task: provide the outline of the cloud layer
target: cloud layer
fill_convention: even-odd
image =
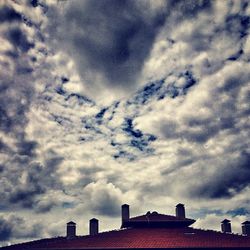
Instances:
[[[188,216],[197,218],[197,227],[219,229],[219,221],[225,216],[235,222],[235,231],[240,232],[239,223],[248,218],[250,209],[249,196],[249,111],[250,7],[246,1],[83,1],[17,1],[0,5],[1,36],[0,67],[0,178],[2,202],[0,208],[0,236],[1,244],[64,234],[66,220],[75,220],[79,225],[79,234],[87,233],[87,220],[94,216],[101,219],[101,230],[120,227],[120,204],[125,203],[131,204],[133,216],[151,210],[172,214],[174,206],[179,202],[186,203]]]

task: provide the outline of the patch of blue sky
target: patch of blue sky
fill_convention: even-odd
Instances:
[[[65,117],[53,114],[51,114],[55,122],[57,122],[59,125],[64,126],[68,123],[68,124],[72,122],[70,119]]]
[[[249,210],[245,209],[247,208],[239,207],[241,208],[234,209],[227,212],[229,214],[233,216],[244,215],[248,215],[249,214]]]
[[[191,87],[197,82],[195,78],[196,77],[194,77],[192,72],[187,70],[187,71],[180,75],[184,77],[186,81],[184,86],[182,87],[185,89],[187,89]]]
[[[73,98],[76,98],[80,106],[81,105],[86,103],[95,105],[94,104],[94,102],[88,98],[82,95],[76,93],[72,93],[70,94],[65,97],[65,101],[68,101]]]
[[[96,123],[94,119],[88,118],[82,118],[81,121],[85,129],[96,132],[98,134],[102,134],[102,132],[96,125]]]
[[[116,154],[113,155],[114,159],[118,160],[121,159],[125,159],[130,161],[134,161],[137,157],[135,155],[123,150],[119,150]]]
[[[242,54],[243,56],[243,50],[241,49],[234,54],[229,57],[228,58],[227,60],[231,61],[235,61],[239,59],[241,56]]]
[[[145,86],[142,90],[138,91],[136,95],[134,96],[133,101],[132,103],[139,104],[144,104],[152,99],[153,96],[157,96],[159,93],[164,83],[164,79],[161,79],[161,80],[153,82],[150,83]]]
[[[58,95],[64,95],[62,96],[66,95],[66,91],[61,87],[63,86],[59,86],[55,88],[56,93],[60,94]]]
[[[130,118],[125,118],[124,121],[123,127],[123,131],[124,131],[128,134],[126,135],[130,135],[130,136],[138,138],[143,136],[143,134],[140,130],[136,129],[134,129],[133,124],[133,120]]]
[[[116,110],[118,107],[120,103],[120,101],[118,101],[114,102],[114,103],[111,107],[110,105],[110,110],[112,110],[110,116],[109,115],[108,119],[110,122],[113,118],[116,112]]]
[[[75,206],[75,204],[71,202],[63,202],[62,205],[63,208],[68,209],[76,207]]]
[[[96,123],[100,125],[101,123],[102,125],[104,114],[105,116],[105,112],[109,109],[108,108],[104,108],[100,110],[101,111],[97,113],[95,117],[96,119]]]

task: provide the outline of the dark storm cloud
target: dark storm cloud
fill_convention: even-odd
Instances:
[[[250,18],[249,16],[245,14],[241,14],[237,13],[237,14],[227,16],[225,28],[228,33],[234,33],[234,35],[236,35],[240,38],[241,38],[247,35],[247,30],[250,26]]]
[[[0,92],[0,119],[1,123],[0,127],[4,132],[9,133],[18,133],[18,138],[24,138],[25,136],[23,132],[23,127],[27,122],[26,112],[29,110],[29,107],[33,93],[32,86],[28,82],[24,83],[17,83],[20,81],[15,79],[7,81],[8,86],[3,82],[0,83],[0,86],[4,86]],[[15,92],[17,94],[13,95],[7,94],[11,92]],[[20,102],[21,99],[24,102]],[[12,78],[12,76],[9,77]]]
[[[68,211],[73,216],[81,200],[85,218],[89,213],[104,216],[118,216],[123,201],[141,205],[143,200],[151,205],[161,206],[167,192],[170,199],[187,198],[196,206],[195,197],[210,199],[234,197],[245,188],[250,177],[247,162],[250,156],[246,153],[238,154],[247,144],[234,137],[243,132],[244,118],[238,109],[247,107],[241,100],[245,98],[243,87],[250,77],[241,72],[231,77],[228,72],[221,72],[221,76],[229,76],[224,82],[215,76],[209,80],[209,84],[199,92],[199,87],[205,75],[199,74],[199,55],[204,57],[204,72],[209,75],[224,67],[244,59],[243,47],[249,20],[241,13],[230,18],[216,18],[202,11],[212,11],[214,1],[166,1],[161,8],[151,8],[147,4],[155,5],[155,1],[59,1],[55,4],[48,1],[48,5],[41,1],[27,1],[29,8],[25,11],[31,13],[35,20],[22,16],[23,23],[14,22],[18,17],[4,21],[4,25],[10,25],[2,34],[11,44],[2,55],[12,62],[10,71],[0,83],[0,128],[3,138],[0,142],[0,151],[7,159],[0,164],[0,181],[1,213],[6,214],[11,210],[32,218],[45,218],[46,229],[49,235],[53,231],[54,223],[66,219],[59,215]],[[133,87],[149,54],[156,63],[155,72],[158,81],[147,78],[151,82],[127,100],[117,101],[116,106],[102,107],[85,97],[87,90],[80,94],[73,92],[78,87],[74,67],[78,68],[84,82],[98,95],[102,93],[96,90],[100,84],[112,93],[115,87]],[[10,221],[4,217],[1,230],[4,239],[19,238],[20,233],[5,225]],[[171,53],[176,55],[178,66],[165,74],[160,75],[156,64],[161,64],[161,56],[166,55],[163,65],[164,72],[172,62]],[[225,40],[225,45],[235,37],[242,39],[229,44],[229,52],[220,60],[215,57],[218,53],[213,47],[225,49],[219,42]],[[48,24],[54,27],[48,35],[45,30],[39,32],[56,43],[54,47],[36,33],[35,29],[42,29]],[[161,132],[148,130],[147,115],[155,119],[153,127],[161,126]],[[43,16],[46,11],[42,5],[50,9],[50,18]],[[220,28],[214,29],[210,26],[221,21]],[[196,100],[204,97],[204,103],[196,105]],[[49,154],[48,149],[53,147],[58,153]],[[158,48],[158,42],[161,51],[155,53],[151,48]],[[72,65],[67,67],[64,55]],[[210,148],[206,150],[203,144],[208,142]],[[198,93],[189,98],[196,88]],[[161,49],[161,43],[170,49]],[[182,21],[186,21],[187,28],[182,26]],[[169,75],[175,80],[166,81]],[[203,166],[207,170],[201,175]],[[185,103],[182,108],[179,101]]]
[[[43,229],[42,225],[37,224],[29,223],[22,218],[17,216],[12,215],[7,217],[0,216],[0,241],[5,241],[9,240],[13,237],[18,238],[34,238],[40,236],[43,230]]]
[[[31,183],[32,185],[28,187],[16,187],[16,188],[9,196],[9,202],[12,204],[20,204],[21,207],[26,208],[32,208],[34,203],[34,198],[38,195],[44,194],[45,193],[45,189],[40,185],[37,183]]]
[[[0,128],[7,132],[8,131],[11,129],[12,123],[11,119],[8,115],[6,111],[2,108],[0,106]]]
[[[34,197],[44,191],[44,188],[40,186],[39,182],[33,184],[29,179],[29,174],[31,162],[35,159],[36,151],[38,145],[36,141],[28,139],[25,129],[29,121],[27,116],[34,94],[34,80],[31,73],[32,66],[27,59],[27,52],[35,45],[29,41],[29,33],[25,30],[21,24],[20,15],[15,12],[11,7],[4,7],[0,10],[6,14],[0,17],[7,22],[1,23],[3,38],[14,46],[11,48],[2,49],[5,61],[11,60],[12,72],[5,66],[1,69],[0,94],[0,130],[3,136],[1,143],[1,151],[8,155],[8,159],[0,161],[3,167],[1,175],[1,194],[2,204],[1,209],[8,209],[14,206],[18,207],[20,205],[24,207],[31,207]],[[27,173],[27,186],[20,178]],[[19,23],[10,23],[10,21],[20,21]]]
[[[12,29],[11,29],[7,32],[7,36],[10,42],[17,48],[21,49],[22,52],[27,52],[30,48],[34,47],[34,44],[29,42],[27,39],[27,37],[23,31],[17,27]]]
[[[58,178],[55,173],[63,158],[55,156],[48,158],[47,162],[43,165],[36,163],[32,163],[30,162],[33,156],[29,153],[25,153],[25,156],[21,155],[17,155],[8,162],[3,166],[1,184],[4,188],[0,192],[3,206],[2,209],[7,210],[12,206],[12,209],[20,207],[31,209],[33,208],[39,212],[49,210],[53,202],[49,203],[40,202],[40,195],[44,195],[48,191],[51,189],[57,189],[61,187]]]
[[[33,141],[22,140],[24,141],[19,141],[17,144],[18,150],[18,154],[22,155],[26,155],[31,157],[35,155],[35,152],[34,152],[37,146],[37,142]]]
[[[17,21],[21,21],[22,17],[20,13],[17,12],[12,8],[8,6],[2,6],[2,8],[0,8],[0,22],[8,22]]]
[[[4,220],[6,219],[0,218],[0,240],[3,241],[7,240],[11,237],[12,233],[12,228],[8,221]]]
[[[170,23],[194,17],[199,13],[205,10],[210,10],[211,6],[211,1],[169,1],[163,2],[157,7],[158,1],[155,3],[151,1],[109,0],[104,1],[93,0],[89,1],[69,1],[63,8],[62,14],[56,17],[57,23],[53,19],[50,32],[52,37],[60,40],[62,49],[72,56],[77,65],[80,74],[83,78],[85,83],[94,86],[105,85],[128,89],[137,85],[136,79],[140,74],[145,61],[148,57],[156,37],[168,18],[173,17]],[[55,9],[51,9],[50,15],[52,19],[55,15]],[[99,74],[103,79],[96,76]]]
[[[100,203],[95,203],[92,207],[92,208],[97,214],[109,216],[113,217],[118,215],[120,211],[119,212],[120,203],[118,200],[114,200],[111,196],[105,196],[97,202],[99,202]]]
[[[121,194],[122,194],[119,189],[115,187],[112,183],[107,183],[103,181],[96,181],[98,182],[93,182],[87,185],[84,189],[84,193],[88,201],[88,205],[91,210],[95,213],[96,213],[100,215],[112,216],[116,216],[119,214],[120,210],[121,198]]]
[[[55,202],[51,200],[50,200],[46,202],[41,201],[36,203],[34,207],[36,213],[46,213],[50,211],[51,211],[51,209],[55,206],[56,206]]]
[[[87,71],[100,72],[108,84],[123,85],[132,85],[141,69],[145,59],[149,54],[153,42],[159,28],[164,24],[165,14],[163,11],[159,11],[153,15],[146,15],[142,6],[138,6],[134,1],[120,0],[110,0],[106,1],[74,1],[70,2],[68,7],[60,20],[66,26],[67,34],[57,34],[64,37],[62,38],[67,41],[66,47],[76,60],[80,72],[84,77],[88,77]]]
[[[247,71],[234,69],[229,73],[228,71],[222,84],[215,89],[217,90],[213,92],[213,97],[210,98],[210,103],[206,103],[206,107],[213,109],[213,116],[202,117],[195,114],[183,116],[181,124],[178,119],[170,119],[163,120],[159,126],[161,131],[165,138],[182,138],[182,139],[201,144],[205,143],[222,131],[229,130],[234,134],[239,132],[238,123],[245,115],[246,109],[242,112],[239,106],[235,100],[240,97],[242,87],[247,84],[249,78],[249,74]],[[183,87],[185,93],[188,85],[193,86],[196,82],[193,78],[188,77],[188,79]],[[216,105],[218,98],[222,98],[222,96],[227,96],[227,99],[222,102],[220,102]]]
[[[39,1],[37,0],[30,0],[30,4],[34,7],[38,7],[39,3]]]
[[[7,154],[12,152],[11,148],[5,143],[0,139],[0,152],[3,153],[7,153]]]
[[[244,151],[237,157],[238,158],[229,161],[225,159],[225,165],[220,167],[220,171],[216,171],[209,179],[208,181],[204,181],[201,187],[197,187],[193,190],[192,195],[201,197],[216,198],[231,197],[238,193],[243,189],[248,186],[249,186],[250,172],[249,164],[250,160],[250,154]]]

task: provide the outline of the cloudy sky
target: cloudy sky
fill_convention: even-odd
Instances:
[[[0,6],[0,245],[65,234],[65,223],[73,219],[77,224],[77,234],[88,234],[88,220],[93,217],[99,218],[101,231],[120,227],[120,204],[130,203],[132,216],[155,210],[162,213],[173,214],[175,205],[180,202],[186,204],[187,216],[197,219],[195,227],[220,230],[220,221],[225,218],[232,219],[233,232],[241,232],[240,223],[250,218],[250,149],[249,145],[250,131],[249,113],[250,93],[250,1],[234,1],[120,0],[2,0]]]

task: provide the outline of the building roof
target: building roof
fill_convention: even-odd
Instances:
[[[185,218],[179,218],[175,216],[160,214],[154,211],[155,212],[147,212],[146,214],[138,216],[131,218],[123,223],[122,228],[127,227],[144,227],[151,226],[170,227],[183,227],[188,226],[194,223],[195,221],[196,220]]]
[[[185,218],[179,218],[175,216],[162,214],[158,213],[155,211],[153,212],[147,212],[146,214],[130,218],[129,220],[132,221],[163,221],[167,222],[174,221],[176,222],[181,221],[188,221],[194,223],[195,221],[196,220]]]
[[[246,247],[244,248],[250,247],[250,237],[233,234],[217,232],[216,231],[196,229],[188,227],[183,228],[130,228],[105,232],[92,236],[79,236],[73,239],[68,239],[65,237],[61,237],[36,241],[14,245],[10,247],[3,248],[1,249],[15,250],[20,249],[24,250],[37,249],[41,250],[44,249],[108,249],[120,249],[143,248],[222,248],[233,247],[237,248]]]
[[[196,229],[189,226],[196,221],[192,219],[182,218],[175,216],[166,215],[155,212],[147,212],[146,214],[130,218],[123,222],[122,229],[98,233],[93,235],[66,237],[60,237],[40,240],[14,245],[7,247],[0,248],[2,250],[55,250],[94,249],[124,249],[132,249],[136,248],[145,249],[173,249],[178,248],[195,249],[208,248],[212,249],[223,248],[245,248],[250,249],[250,236],[246,236],[229,233],[225,233],[209,230]]]

